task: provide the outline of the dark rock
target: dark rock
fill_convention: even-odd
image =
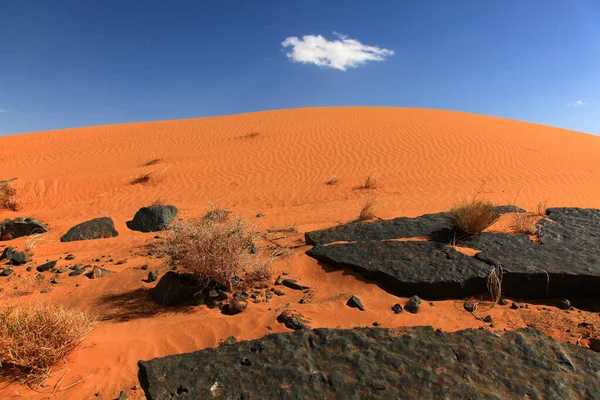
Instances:
[[[499,305],[501,306],[505,306],[509,303],[504,299],[500,299],[498,302]]]
[[[298,284],[295,280],[291,279],[283,279],[281,284],[292,289],[297,290],[304,290],[309,289],[309,287]]]
[[[263,218],[265,215],[262,213],[260,213],[255,216],[258,218]]]
[[[0,255],[0,260],[10,260],[12,256],[12,253],[15,251],[13,247],[6,247]]]
[[[48,231],[48,226],[32,218],[17,218],[13,220],[8,219],[0,224],[0,240],[9,240],[34,234],[44,233]]]
[[[81,223],[73,227],[64,235],[60,239],[61,242],[68,242],[84,240],[89,240],[114,237],[118,236],[118,233],[115,229],[114,224],[112,219],[108,217],[101,217]]]
[[[238,314],[246,310],[248,303],[235,297],[222,307],[221,312],[226,315],[234,315]]]
[[[285,292],[284,292],[280,290],[276,290],[275,289],[274,294],[278,296],[282,296],[285,295]]]
[[[396,304],[391,308],[394,313],[397,314],[401,313],[403,310],[402,306],[400,304]]]
[[[11,275],[14,271],[11,269],[4,269],[0,272],[0,276],[7,276]]]
[[[558,308],[563,309],[561,310],[566,310],[570,309],[571,305],[570,301],[567,299],[563,299],[558,302]]]
[[[88,278],[92,279],[96,279],[101,278],[114,273],[114,271],[112,271],[96,266],[94,266],[91,272],[87,274]]]
[[[50,270],[54,268],[56,265],[58,261],[56,260],[57,261],[52,261],[48,262],[36,267],[36,270],[39,272],[45,272]]]
[[[122,391],[121,391],[119,395],[118,400],[126,400],[130,397],[129,396],[126,392]]]
[[[163,275],[154,288],[151,289],[151,296],[158,304],[166,306],[173,306],[185,304],[194,304],[194,298],[196,282],[190,274],[180,274],[170,271]]]
[[[373,322],[372,325],[376,327],[379,327],[381,325],[377,322]]]
[[[119,260],[114,264],[117,265],[121,265],[127,263],[127,260],[125,259],[123,260]]]
[[[146,264],[147,265],[143,265],[141,268],[141,270],[148,270],[148,265]]]
[[[158,278],[158,276],[156,272],[149,272],[148,275],[147,279],[144,281],[148,283],[155,282]]]
[[[224,346],[228,346],[233,345],[237,343],[237,340],[235,336],[229,336],[228,338],[224,340],[219,342],[219,347]]]
[[[21,265],[27,263],[30,259],[29,255],[24,252],[20,252],[16,250],[11,247],[6,247],[1,255],[0,260],[7,259],[9,263],[16,266]]]
[[[294,311],[289,310],[285,310],[277,317],[277,321],[284,324],[287,328],[295,330],[306,329],[310,328],[308,325],[308,320],[305,319],[303,315]]]
[[[519,304],[519,303],[514,302],[512,303],[510,308],[513,309],[518,309],[520,307]]]
[[[75,258],[76,257],[72,254],[68,254],[65,258],[66,261],[74,260]]]
[[[589,341],[590,349],[596,352],[600,352],[600,338],[590,338]]]
[[[348,306],[353,308],[357,308],[361,311],[364,311],[365,309],[361,301],[358,297],[354,296],[353,296],[349,298],[346,304]]]
[[[50,293],[48,292],[52,291],[53,288],[52,287],[48,287],[48,288],[41,290],[40,293],[45,294]]]
[[[496,211],[500,214],[513,213],[524,213],[527,211],[519,207],[512,205],[502,205],[504,206],[500,206],[496,207]]]
[[[77,276],[83,274],[84,270],[82,269],[74,269],[76,270],[72,270],[69,274],[69,276]]]
[[[433,302],[429,302],[430,307],[434,307],[435,305],[435,303]]]
[[[596,377],[600,367],[600,354],[578,346],[558,342],[531,328],[499,333],[486,330],[466,330],[449,333],[435,331],[430,327],[405,328],[400,334],[396,330],[383,328],[342,330],[326,329],[307,330],[267,335],[263,338],[195,352],[164,357],[138,363],[140,384],[149,400],[176,398],[179,390],[180,398],[201,399],[213,398],[248,399],[334,399],[371,398],[408,399],[437,398],[450,399],[508,399],[512,398],[555,399],[600,398],[600,380]]]
[[[148,207],[143,207],[137,211],[133,219],[133,220],[126,222],[127,227],[132,230],[143,232],[155,232],[167,229],[168,225],[174,220],[178,213],[178,211],[176,207],[172,205],[153,205]]]
[[[32,271],[33,269],[33,267],[31,266],[29,266],[25,269],[28,271]]]
[[[463,308],[468,312],[475,312],[476,309],[476,305],[473,303],[469,301],[465,301],[463,305]]]
[[[404,309],[408,312],[415,314],[419,312],[420,310],[421,299],[417,296],[415,295],[410,298],[409,302],[405,305]]]
[[[491,323],[493,319],[492,318],[489,314],[488,316],[487,316],[482,320],[487,323]]]
[[[253,244],[250,248],[249,250],[250,254],[258,254],[259,252],[259,248],[255,245]]]

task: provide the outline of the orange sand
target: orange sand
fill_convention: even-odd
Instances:
[[[116,398],[123,389],[134,399],[144,396],[137,386],[137,360],[213,347],[232,334],[242,340],[288,330],[275,321],[276,310],[288,303],[310,319],[313,327],[351,327],[379,322],[384,327],[428,325],[448,331],[488,325],[463,310],[461,301],[424,302],[420,315],[391,313],[391,305],[406,302],[349,272],[330,270],[303,254],[308,247],[296,248],[290,259],[276,262],[276,275],[284,271],[313,289],[313,299],[306,305],[296,304],[304,294],[283,288],[287,295],[273,298],[271,304],[251,304],[244,313],[229,317],[200,306],[189,311],[162,309],[146,301],[143,265],[166,272],[159,259],[147,259],[142,245],[155,242],[154,235],[129,231],[124,224],[141,207],[159,199],[177,206],[183,216],[198,216],[207,210],[211,201],[246,216],[264,230],[295,225],[301,233],[346,222],[356,217],[364,201],[378,197],[377,217],[413,216],[446,210],[457,202],[471,197],[483,180],[487,181],[485,197],[502,204],[514,203],[533,212],[538,202],[548,200],[548,206],[600,207],[600,137],[528,123],[465,113],[435,110],[369,107],[346,107],[281,110],[210,118],[114,125],[43,132],[0,138],[0,180],[16,177],[15,186],[22,204],[19,212],[0,211],[0,218],[31,216],[49,224],[51,229],[32,251],[37,264],[73,252],[77,262],[91,262],[104,254],[115,261],[127,258],[126,264],[105,263],[105,267],[119,273],[97,280],[66,276],[48,295],[39,292],[50,285],[49,276],[41,283],[34,282],[35,273],[18,266],[14,275],[0,280],[1,298],[13,296],[22,302],[42,300],[85,309],[103,320],[57,375],[49,380],[46,394],[67,370],[61,388],[89,377],[66,391],[57,390],[55,399]],[[513,310],[501,306],[479,313],[493,316],[496,330],[533,325],[563,341],[577,342],[577,323],[585,321],[599,325],[598,315],[577,311],[568,313],[540,305],[530,305],[529,309]],[[112,216],[120,235],[116,238],[85,242],[61,243],[57,240],[74,224],[100,216]],[[0,398],[40,398],[44,396],[15,384],[0,390]],[[344,306],[346,298],[353,294],[359,296],[367,309],[364,313]],[[379,177],[377,189],[356,190],[374,169]],[[149,184],[133,185],[129,182],[142,172],[150,172],[153,178]],[[24,249],[25,237],[0,244]],[[303,244],[302,234],[280,240],[289,244]],[[334,175],[340,179],[335,187],[324,184]],[[151,167],[142,165],[156,157],[162,160]],[[510,224],[505,218],[495,229],[506,229]],[[255,218],[256,213],[265,213],[264,219]],[[73,262],[59,261],[59,267]]]

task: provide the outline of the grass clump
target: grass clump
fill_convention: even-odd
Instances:
[[[254,244],[254,240],[258,238],[258,233],[247,221],[240,217],[234,217],[228,214],[222,218],[204,217],[175,223],[170,229],[165,238],[161,251],[186,272],[191,273],[200,284],[206,286],[214,284],[225,287],[230,290],[240,287],[243,282],[241,277],[261,272],[267,273],[268,266],[261,262],[260,257],[251,254]]]
[[[531,235],[535,235],[537,233],[537,229],[536,224],[540,217],[537,215],[522,213],[516,213],[513,218],[513,222],[511,228],[516,233],[522,233]]]
[[[546,217],[547,213],[547,201],[542,201],[544,202],[539,202],[537,206],[537,215],[542,217]]]
[[[138,175],[129,182],[133,185],[138,184],[144,184],[149,183],[152,178],[152,172],[143,172]]]
[[[360,186],[359,189],[373,189],[377,188],[379,178],[376,172],[377,171],[372,171],[366,179],[363,185]]]
[[[0,377],[4,379],[15,379],[31,385],[41,383],[50,375],[52,367],[62,360],[80,344],[90,334],[97,321],[87,313],[79,311],[66,309],[59,305],[54,305],[39,303],[30,305],[10,305],[6,304],[0,307]]]
[[[362,221],[371,220],[375,218],[375,208],[378,203],[378,201],[375,197],[374,199],[368,200],[363,206],[361,210],[357,219],[357,221]]]
[[[454,227],[456,229],[467,234],[478,234],[496,222],[499,218],[500,214],[497,210],[497,208],[492,202],[484,200],[474,200],[469,203],[460,204],[452,208],[449,213],[449,221]]]
[[[326,185],[330,186],[334,186],[338,184],[339,182],[339,178],[335,175],[331,177],[329,181],[326,182]]]
[[[4,208],[13,211],[18,211],[20,204],[19,200],[15,197],[16,193],[16,189],[10,185],[10,181],[0,181],[0,208]]]

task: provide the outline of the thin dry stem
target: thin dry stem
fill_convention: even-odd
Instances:
[[[375,198],[368,200],[363,206],[361,210],[357,219],[357,221],[363,221],[370,220],[375,218],[375,210],[377,203],[378,205],[378,200]]]

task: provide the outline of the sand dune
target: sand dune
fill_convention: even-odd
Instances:
[[[50,231],[34,250],[34,259],[40,261],[74,253],[80,263],[105,255],[115,260],[127,258],[126,264],[106,266],[120,273],[96,281],[81,277],[63,281],[47,294],[39,294],[40,285],[34,282],[34,272],[0,282],[3,297],[22,291],[19,301],[49,300],[88,310],[104,319],[86,343],[70,358],[64,386],[91,376],[66,392],[59,392],[59,398],[94,398],[97,391],[107,400],[136,385],[137,360],[214,346],[231,335],[244,340],[287,329],[275,322],[276,308],[297,303],[303,294],[290,292],[268,304],[253,305],[245,312],[231,318],[201,307],[190,313],[148,311],[138,295],[144,289],[142,265],[166,271],[159,260],[147,260],[139,246],[153,242],[153,235],[129,231],[124,224],[139,208],[159,199],[177,206],[184,216],[198,216],[216,202],[249,218],[264,229],[295,224],[301,232],[345,222],[356,217],[365,200],[378,197],[377,217],[413,216],[446,210],[458,201],[471,197],[483,181],[487,181],[485,197],[502,204],[512,203],[532,211],[541,200],[552,206],[600,207],[600,137],[545,126],[472,114],[437,110],[371,107],[333,107],[271,111],[222,117],[113,125],[42,132],[0,138],[0,179],[14,178],[21,205],[19,212],[0,210],[0,219],[28,215],[49,224]],[[388,308],[399,299],[350,273],[325,270],[299,248],[288,262],[277,262],[276,272],[286,271],[315,290],[315,300],[302,309],[314,326],[351,327],[379,322],[384,326],[429,325],[449,330],[480,326],[480,322],[467,316],[453,301],[436,302],[435,306],[425,305],[421,315],[395,315]],[[74,224],[99,216],[112,216],[120,235],[115,238],[85,242],[61,243],[57,240]],[[500,328],[514,328],[532,322],[498,308],[490,311]],[[346,307],[343,299],[355,293],[368,305],[365,313]],[[356,190],[374,169],[379,178],[376,190]],[[17,397],[24,389],[14,385],[0,391],[1,398]],[[150,183],[132,185],[130,180],[143,173],[150,173]],[[549,319],[531,315],[535,323],[554,329]],[[0,243],[24,248],[25,238]],[[334,176],[340,178],[337,186],[324,184]],[[568,341],[568,336],[556,330],[556,336]],[[161,159],[155,165],[143,165],[152,159]],[[265,213],[265,218],[255,219],[257,213]]]

